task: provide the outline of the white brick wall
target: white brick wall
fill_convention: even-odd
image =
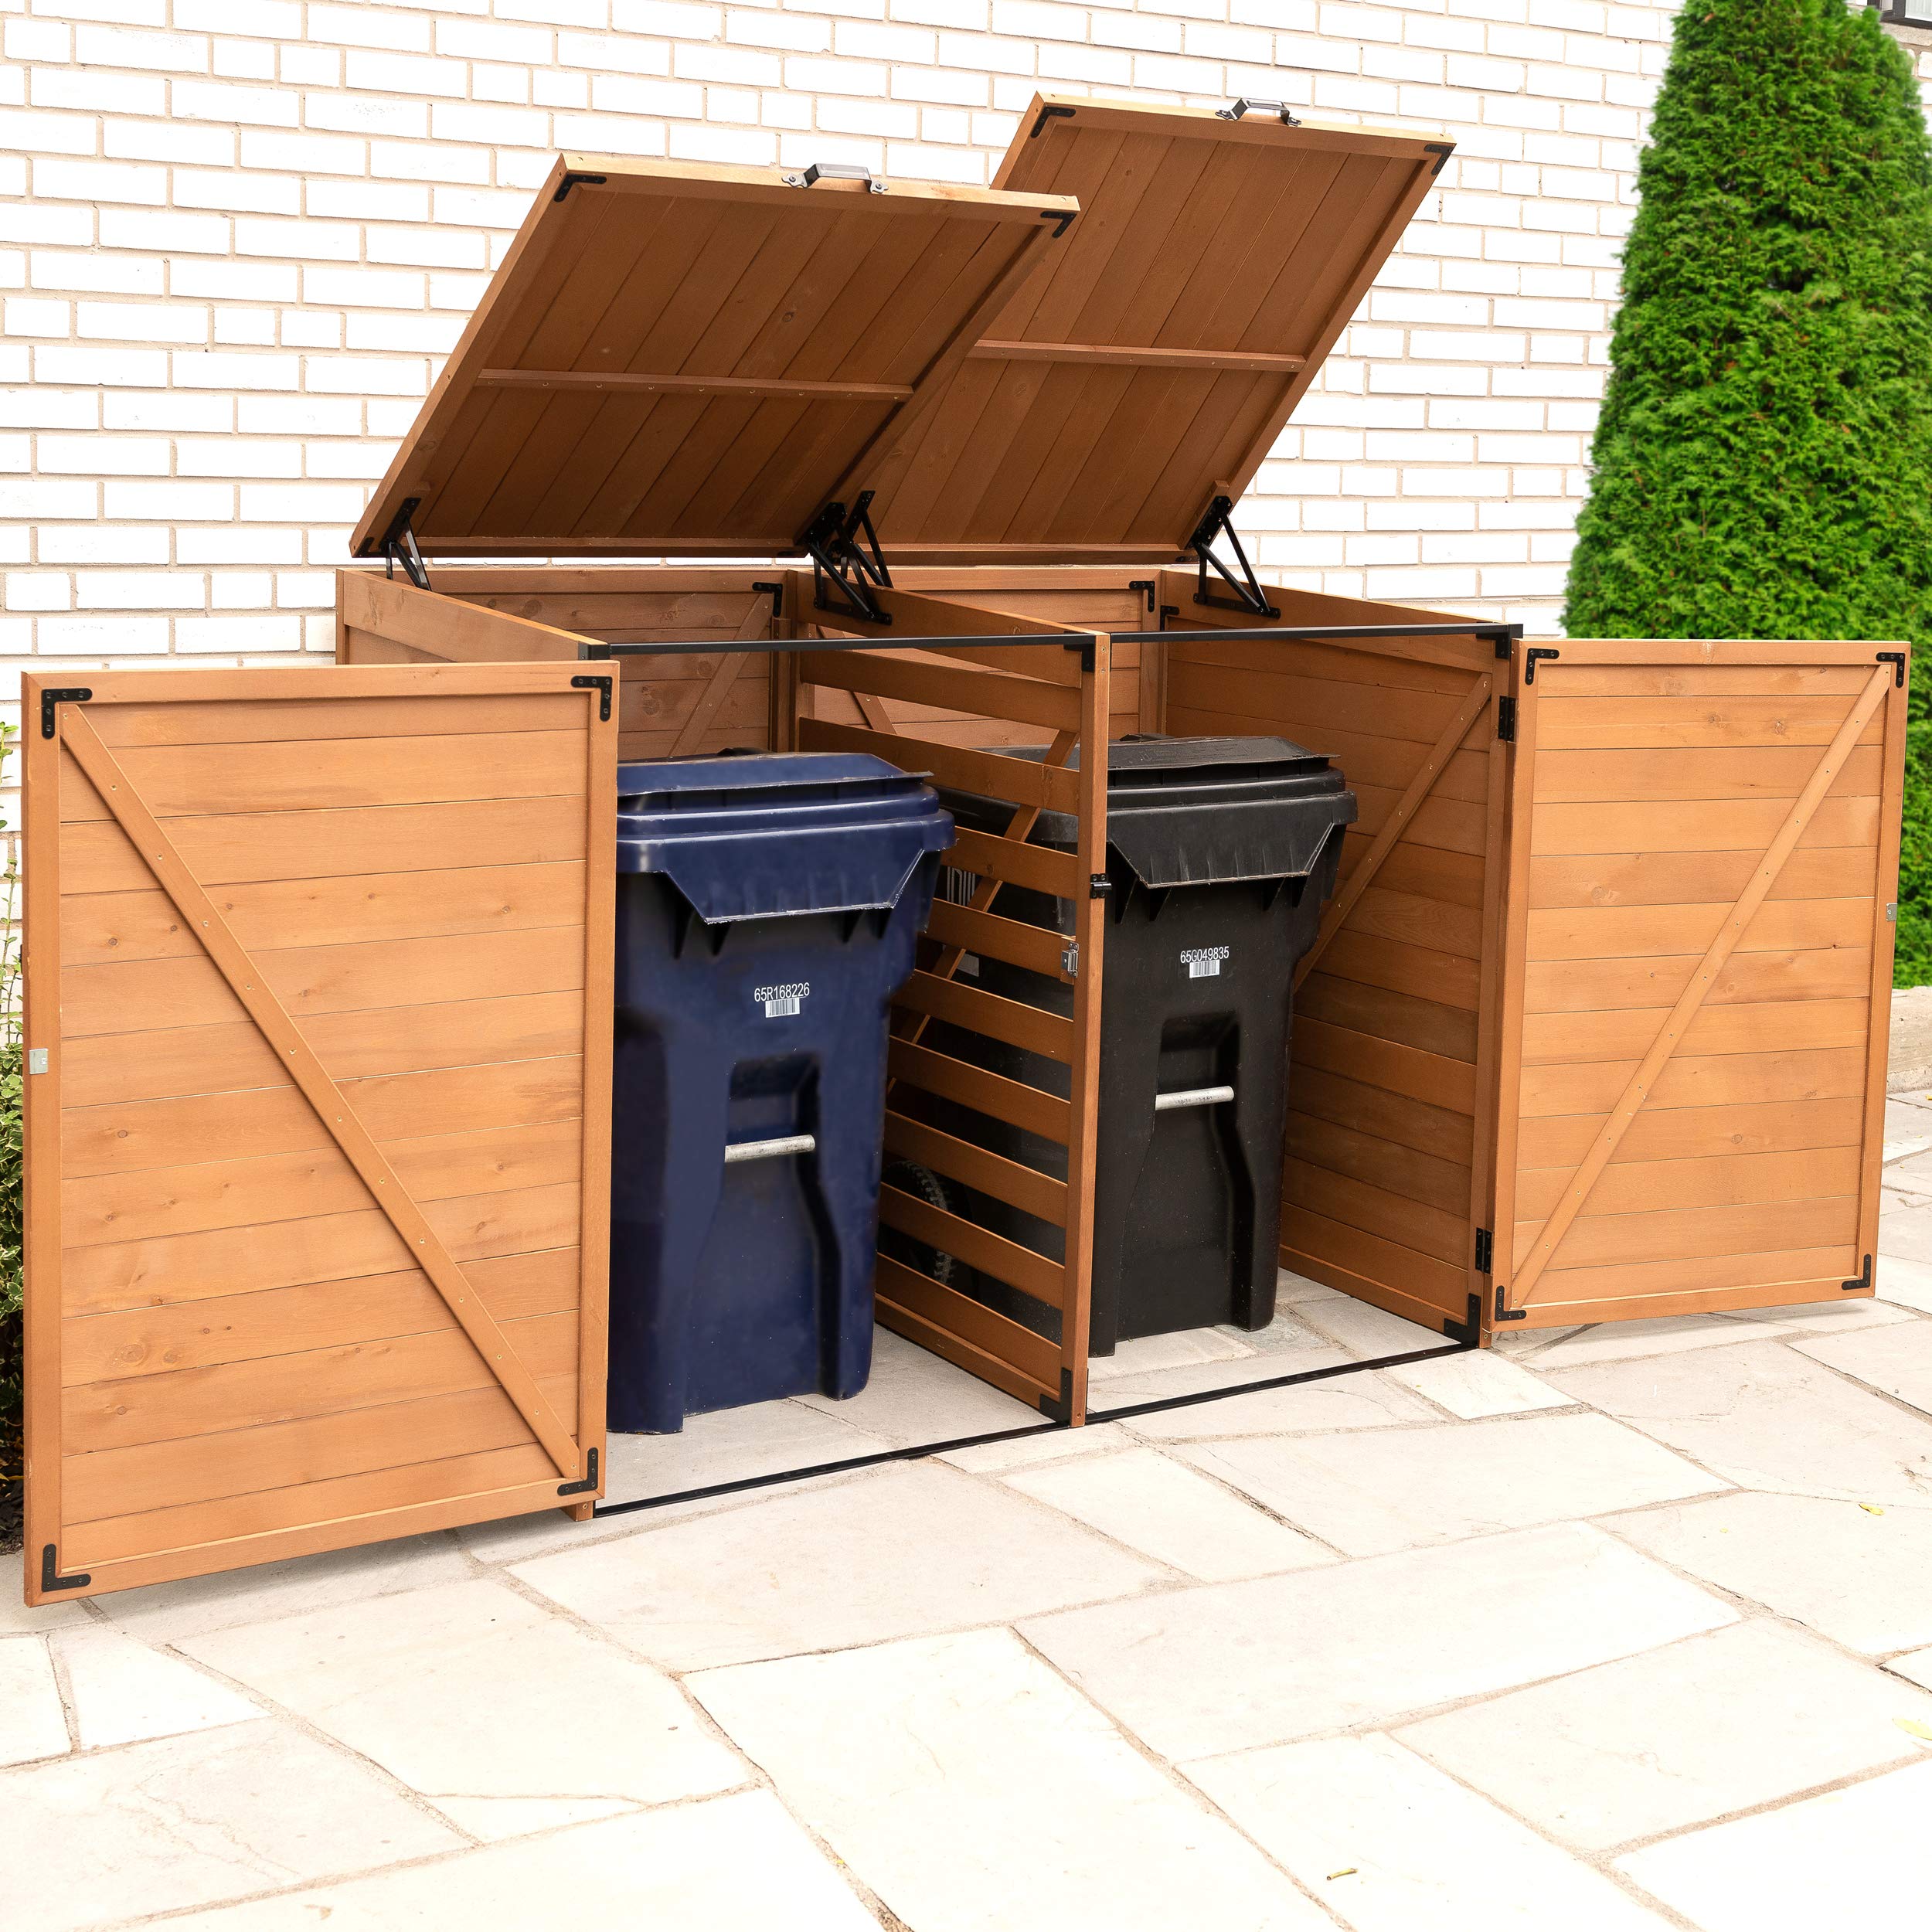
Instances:
[[[1245,503],[1239,519],[1272,575],[1310,587],[1554,621],[1600,386],[1638,141],[1663,61],[1675,0],[1131,0],[1114,7],[1029,0],[0,0],[0,667],[330,650],[332,578],[351,528],[557,148],[760,163],[849,158],[896,175],[982,182],[1038,88],[1216,103],[1242,92],[1284,97],[1329,119],[1384,118],[1450,128],[1460,150]]]

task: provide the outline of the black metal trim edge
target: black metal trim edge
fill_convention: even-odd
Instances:
[[[1054,1433],[1072,1433],[1070,1423],[1054,1421],[884,1451],[834,1462],[788,1470],[666,1495],[598,1505],[593,1520],[702,1500],[898,1462],[917,1461],[972,1447]],[[1458,1340],[1449,1345],[1339,1365],[1088,1414],[1087,1426],[1131,1417],[1199,1405],[1219,1400],[1468,1352],[1475,1342]]]

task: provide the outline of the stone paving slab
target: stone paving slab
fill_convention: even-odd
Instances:
[[[0,1855],[9,1923],[24,1932],[59,1932],[232,1898],[458,1848],[466,1842],[448,1826],[412,1804],[372,1768],[313,1741],[287,1724],[262,1719],[0,1773]]]
[[[1758,1619],[1505,1695],[1403,1728],[1398,1740],[1561,1842],[1597,1852],[1681,1830],[1915,1758],[1923,1750],[1899,1720],[1932,1725],[1932,1700],[1823,1642]]]
[[[0,1639],[0,1767],[64,1756],[70,1747],[63,1706],[46,1641],[37,1636],[19,1635]]]
[[[1845,1501],[1797,1495],[1737,1492],[1702,1501],[1608,1519],[1600,1526],[1677,1569],[1801,1624],[1851,1649],[1876,1656],[1932,1641],[1932,1514],[1917,1510],[1875,1510]]]
[[[472,1808],[468,1826],[481,1836],[574,1821],[585,1798],[651,1804],[714,1793],[744,1781],[742,1766],[711,1738],[679,1689],[656,1670],[536,1606],[498,1581],[479,1578],[394,1597],[373,1617],[352,1606],[185,1640],[181,1648],[323,1730],[442,1808],[444,1800],[518,1800],[498,1821],[487,1804]]]
[[[1624,1656],[1736,1620],[1731,1608],[1597,1530],[1568,1524],[1241,1583],[1209,1585],[1028,1620],[1021,1632],[1100,1705],[1161,1754],[1179,1761],[1373,1723]],[[1482,1641],[1488,1631],[1508,1633],[1506,1641]]]
[[[1851,1787],[1713,1827],[1627,1855],[1618,1861],[1619,1869],[1706,1932],[1903,1932],[1924,1924],[1932,1871],[1926,1822],[1932,1815],[1932,1762],[1886,1774]]]
[[[1368,1734],[1275,1747],[1185,1764],[1183,1773],[1355,1932],[1661,1932],[1668,1922],[1606,1876],[1573,1858],[1384,1735]]]
[[[1440,1420],[1439,1412],[1412,1392],[1393,1383],[1383,1372],[1362,1372],[1332,1379],[1231,1396],[1216,1401],[1133,1417],[1125,1426],[1148,1440],[1168,1443],[1207,1440],[1226,1437],[1294,1435]]]
[[[878,1932],[878,1921],[771,1794],[760,1791],[630,1816],[223,1909],[185,1915],[165,1923],[192,1932],[535,1932],[540,1927],[634,1928],[646,1932]]]
[[[50,1647],[64,1674],[80,1748],[85,1750],[117,1745],[253,1719],[264,1714],[249,1699],[182,1661],[104,1624],[62,1631],[50,1640]]]
[[[1709,1360],[1682,1355],[1549,1372],[1553,1385],[1631,1424],[1744,1487],[1901,1507],[1932,1508],[1932,1420],[1922,1420],[1780,1343],[1761,1340],[1712,1352]]]
[[[515,1575],[660,1664],[683,1671],[1013,1619],[1059,1606],[1121,1597],[1165,1579],[1168,1573],[1029,1498],[935,1463],[887,1466],[810,1492],[778,1492],[757,1508],[668,1525],[641,1536],[515,1566]]]
[[[1203,1580],[1224,1580],[1288,1570],[1333,1560],[1333,1553],[1203,1476],[1149,1447],[1115,1455],[1062,1461],[1006,1475],[1007,1484],[1189,1577]]]
[[[1567,1406],[1571,1400],[1518,1364],[1492,1350],[1471,1351],[1383,1372],[1388,1379],[1420,1395],[1461,1420],[1478,1420]]]
[[[1051,1925],[1151,1932],[1193,1925],[1219,1932],[1332,1932],[1330,1920],[1254,1848],[1131,1747],[1104,1718],[1009,1633],[989,1631],[706,1672],[691,1679],[693,1690],[728,1735],[771,1774],[780,1793],[904,1924],[918,1932],[999,1932]]]
[[[1301,1439],[1260,1438],[1189,1446],[1187,1458],[1346,1554],[1366,1556],[1681,1498],[1727,1486],[1639,1434],[1600,1415],[1580,1413]]]
[[[1932,1417],[1932,1323],[1914,1321],[1905,1332],[1866,1332],[1821,1339],[1798,1340],[1792,1344],[1798,1351],[1927,1415]]]

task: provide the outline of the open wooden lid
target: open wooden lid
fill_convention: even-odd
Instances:
[[[374,555],[406,521],[423,551],[434,555],[756,556],[796,551],[799,531],[877,444],[935,400],[968,349],[1065,231],[1078,206],[1054,195],[849,179],[825,174],[567,155],[560,158],[353,536],[355,554]]]
[[[1000,189],[1076,196],[1083,213],[1071,232],[998,315],[940,400],[841,485],[878,491],[872,515],[889,563],[1165,562],[1180,553],[1217,494],[1236,498],[1245,489],[1453,149],[1450,141],[1372,128],[1284,124],[1279,108],[1251,103],[1243,114],[1049,96],[1035,99],[995,179]]]

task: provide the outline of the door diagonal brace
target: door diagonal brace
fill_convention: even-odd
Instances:
[[[1467,697],[1417,770],[1369,847],[1331,903],[1309,949],[1296,968],[1293,984],[1298,988],[1338,932],[1471,730],[1488,706],[1495,680],[1486,672],[1475,679]]]
[[[1885,697],[1893,676],[1889,667],[1881,667],[1868,681],[1798,797],[1743,892],[1733,906],[1642,1061],[1639,1063],[1515,1275],[1511,1299],[1519,1306],[1546,1267],[1634,1118],[1649,1099],[1660,1073],[1681,1045],[1695,1017],[1845,764],[1845,760]]]
[[[748,653],[728,650],[723,656],[679,730],[668,755],[675,758],[693,752],[746,665]],[[775,609],[767,606],[765,596],[761,594],[736,630],[733,643],[775,636]],[[764,591],[770,587],[754,584],[753,590]]]
[[[445,1301],[484,1361],[563,1476],[581,1476],[580,1451],[525,1365],[342,1091],[328,1075],[287,1009],[264,983],[260,971],[83,713],[76,712],[63,721],[63,741],[274,1053],[285,1066],[411,1255]]]

